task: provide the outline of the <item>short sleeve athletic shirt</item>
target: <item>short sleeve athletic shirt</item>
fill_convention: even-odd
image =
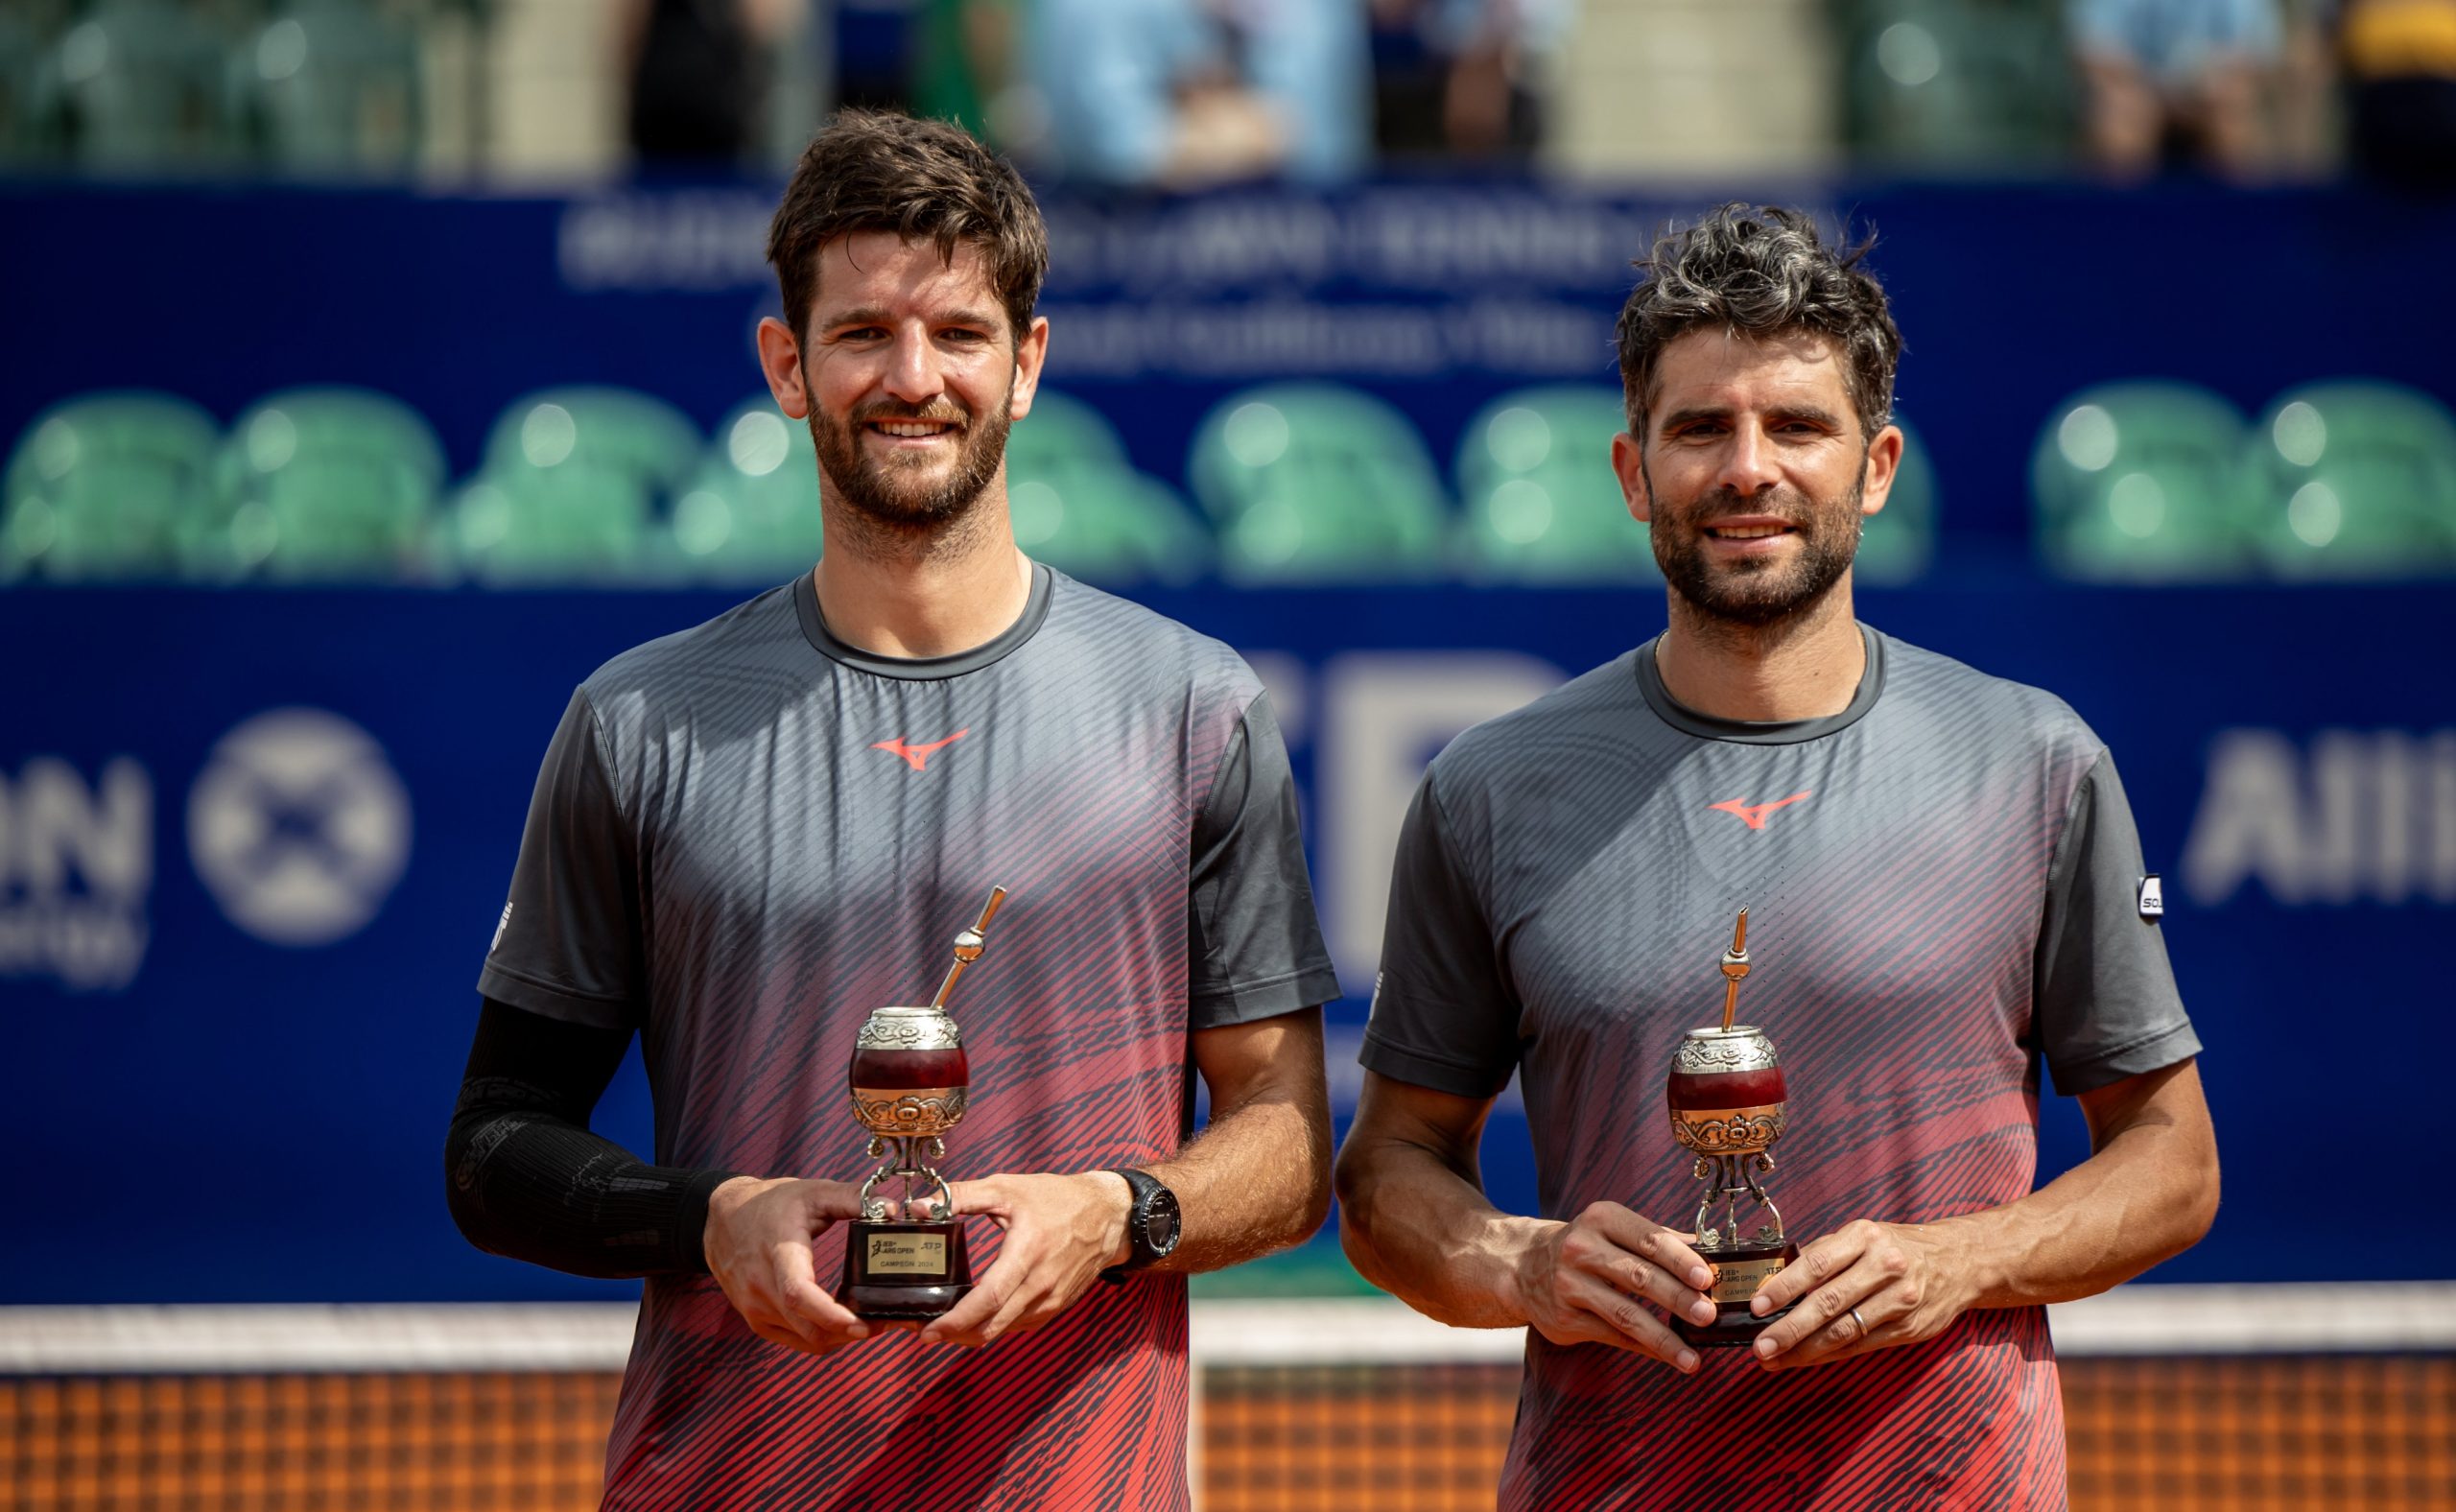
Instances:
[[[844,1081],[857,1028],[873,1006],[927,1003],[993,884],[1011,893],[949,1006],[966,1037],[972,1099],[939,1167],[951,1177],[1108,1168],[1168,1157],[1191,1123],[1189,1030],[1296,1011],[1337,996],[1305,876],[1287,755],[1258,680],[1233,651],[1164,619],[1040,567],[1022,619],[990,644],[946,659],[868,656],[828,632],[807,576],[699,626],[617,656],[574,696],[540,774],[503,924],[479,981],[484,995],[545,1015],[640,1032],[653,1094],[658,1165],[854,1180],[871,1169]],[[1182,1276],[1146,1274],[1092,1290],[1049,1327],[976,1351],[926,1345],[900,1330],[817,1358],[758,1339],[706,1275],[650,1277],[608,1452],[607,1508],[1158,1507],[1185,1505],[1187,1300]],[[818,1282],[832,1290],[841,1274],[841,1227],[815,1244]],[[968,1226],[976,1277],[996,1259],[996,1229],[980,1219]]]
[[[1667,1126],[1665,1078],[1684,1029],[1720,1021],[1720,957],[1746,905],[1752,963],[1737,1016],[1765,1029],[1785,1066],[1789,1120],[1767,1188],[1801,1243],[1859,1217],[1920,1223],[2002,1205],[2032,1191],[2039,1060],[2066,1093],[2090,1090],[2197,1053],[2158,931],[2138,913],[2139,841],[2106,748],[2063,702],[1867,630],[1865,676],[1847,710],[1810,722],[1749,725],[1704,717],[1667,696],[1648,645],[1458,739],[1431,765],[1402,835],[1379,985],[1361,1060],[1382,1075],[1466,1097],[1490,1097],[1518,1072],[1536,1147],[1542,1213],[1558,1219],[1607,1199],[1686,1231],[1702,1189]],[[2060,1394],[2043,1309],[1972,1311],[1937,1339],[1816,1369],[1767,1374],[1741,1351],[1709,1350],[1695,1378],[1604,1345],[1556,1346],[1533,1333],[1501,1500],[1504,1508],[2063,1506],[2066,1492]]]

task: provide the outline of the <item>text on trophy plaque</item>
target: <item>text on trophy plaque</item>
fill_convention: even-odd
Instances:
[[[1714,1278],[1707,1293],[1715,1303],[1746,1303],[1752,1300],[1762,1284],[1784,1267],[1783,1256],[1775,1255],[1760,1260],[1728,1261],[1710,1264]]]
[[[868,1271],[874,1274],[943,1276],[947,1270],[945,1238],[935,1235],[886,1233],[866,1236],[866,1263]]]

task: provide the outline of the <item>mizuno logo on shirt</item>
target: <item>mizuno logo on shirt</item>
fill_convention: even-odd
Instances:
[[[1753,831],[1765,829],[1766,819],[1774,811],[1807,799],[1812,795],[1810,791],[1805,791],[1779,800],[1753,806],[1746,803],[1744,799],[1735,799],[1710,805],[1710,809],[1731,813],[1737,816]]]
[[[967,727],[945,738],[918,745],[909,744],[900,737],[886,742],[875,743],[871,748],[887,751],[901,758],[916,772],[925,771],[927,760],[932,753],[963,738],[970,733]]]

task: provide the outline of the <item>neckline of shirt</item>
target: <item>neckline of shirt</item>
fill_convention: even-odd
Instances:
[[[1790,744],[1833,735],[1856,722],[1874,707],[1881,695],[1885,673],[1885,638],[1864,624],[1859,626],[1865,652],[1865,668],[1852,700],[1841,712],[1814,719],[1786,721],[1751,721],[1723,719],[1689,708],[1672,697],[1664,683],[1654,655],[1661,635],[1649,639],[1633,653],[1638,685],[1648,706],[1668,725],[1698,738],[1752,744]]]
[[[937,657],[909,658],[886,656],[855,647],[835,635],[826,625],[817,601],[813,574],[800,574],[793,584],[794,606],[805,638],[815,650],[840,664],[864,673],[904,680],[939,680],[977,672],[997,663],[1030,640],[1046,620],[1053,595],[1053,573],[1045,563],[1032,563],[1031,584],[1024,610],[1014,623],[987,642],[958,652]]]

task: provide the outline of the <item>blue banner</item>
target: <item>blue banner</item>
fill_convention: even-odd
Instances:
[[[0,1301],[34,1302],[547,1298],[620,1291],[476,1254],[454,1233],[442,1207],[440,1145],[477,1006],[472,982],[502,903],[536,764],[571,686],[611,653],[725,608],[708,594],[24,591],[0,594],[0,1127],[33,1197],[0,1251]],[[2449,588],[2164,591],[2065,590],[1977,573],[1950,586],[1863,594],[1862,616],[1899,636],[2066,697],[2114,748],[2167,895],[2169,946],[2201,1031],[2226,1169],[2224,1209],[2208,1241],[2158,1273],[2171,1280],[2267,1281],[2448,1276],[2456,1220],[2429,1185],[2450,1144],[2432,1112],[2456,1032],[2431,983],[2456,901],[2456,682],[2430,654],[2456,609]],[[1428,588],[1367,593],[1193,590],[1144,596],[1152,606],[1240,646],[1273,683],[1304,791],[1317,885],[1344,983],[1359,994],[1371,980],[1394,827],[1421,764],[1455,731],[1616,653],[1661,626],[1661,591],[1528,592]],[[1486,1167],[1503,1202],[1532,1205],[1523,1123],[1496,1119]],[[645,1148],[647,1089],[634,1071],[619,1081],[600,1126]],[[1339,1102],[1352,1107],[1360,999],[1333,1011]],[[2069,1102],[2046,1108],[2048,1171],[2087,1152]],[[2394,1215],[2393,1230],[2343,1219],[2348,1203]]]

